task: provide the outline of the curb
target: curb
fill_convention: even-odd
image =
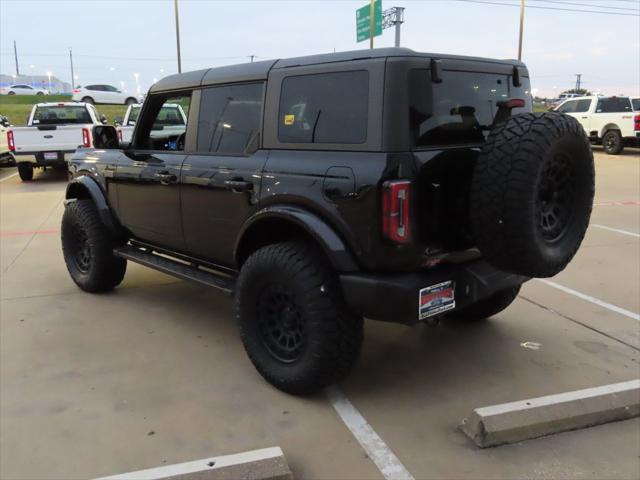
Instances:
[[[279,446],[236,454],[214,457],[183,463],[170,465],[100,478],[95,480],[161,480],[165,479],[180,480],[219,480],[228,479],[259,480],[293,480],[293,476]]]
[[[464,418],[459,428],[481,448],[496,446],[601,424],[640,416],[640,379],[625,382],[507,403],[475,409],[468,418]]]

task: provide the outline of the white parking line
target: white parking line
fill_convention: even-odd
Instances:
[[[18,175],[18,172],[16,172],[14,173],[2,178],[0,178],[0,182],[3,182],[13,177]]]
[[[577,291],[559,284],[550,280],[544,279],[535,279],[540,282],[569,294],[570,294],[589,302],[617,313],[638,321],[640,321],[640,314],[630,311],[620,307],[598,299],[589,295]]]
[[[330,402],[340,417],[370,458],[375,464],[386,480],[414,480],[414,478],[396,456],[393,452],[379,436],[371,426],[355,407],[342,392],[338,387],[333,386],[326,389],[325,393]]]
[[[624,230],[614,228],[598,224],[590,224],[591,227],[594,227],[614,232],[631,236],[638,238],[640,238],[640,234]]]

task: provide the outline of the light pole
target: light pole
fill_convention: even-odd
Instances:
[[[137,94],[140,94],[139,76],[139,73],[134,73],[133,75],[135,80],[136,86],[136,90]]]
[[[520,16],[519,35],[518,56],[518,60],[522,60],[522,55],[523,33],[524,18],[525,4],[525,0],[520,0]]]
[[[180,40],[179,23],[179,19],[178,0],[174,0],[175,23],[176,29],[176,37],[177,55],[178,73],[181,73],[181,55]]]
[[[51,93],[52,87],[51,80],[52,72],[48,71],[46,72],[48,79],[49,93]]]

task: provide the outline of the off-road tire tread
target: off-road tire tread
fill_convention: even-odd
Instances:
[[[538,173],[541,158],[552,145],[552,139],[567,135],[574,135],[582,139],[589,153],[591,173],[591,199],[595,190],[593,157],[588,139],[580,124],[572,117],[554,112],[521,114],[510,117],[507,121],[494,127],[490,133],[475,166],[470,196],[471,222],[476,241],[483,255],[495,266],[509,272],[534,277],[549,277],[563,269],[574,256],[585,235],[591,212],[591,203],[588,207],[588,213],[575,228],[580,229],[579,239],[565,255],[562,262],[554,264],[545,264],[533,250],[528,239],[530,232],[520,227],[523,211],[520,206],[530,201],[534,184],[532,180]]]
[[[277,388],[291,394],[308,394],[316,392],[344,378],[352,368],[359,355],[363,337],[363,319],[350,314],[344,306],[336,276],[327,266],[327,260],[313,247],[301,242],[285,242],[266,246],[253,253],[243,265],[236,287],[236,313],[240,331],[240,335],[248,355],[255,367],[266,380]],[[299,286],[302,291],[302,302],[308,306],[308,313],[312,314],[310,321],[315,322],[321,333],[311,340],[317,348],[313,362],[305,370],[303,374],[293,377],[278,375],[268,363],[262,362],[254,350],[256,338],[251,338],[252,330],[246,325],[254,318],[247,318],[247,311],[245,303],[256,299],[249,297],[248,285],[253,274],[267,268],[280,268],[289,275],[292,283]],[[324,285],[324,293],[320,290]]]
[[[62,221],[62,229],[61,236],[63,252],[66,265],[73,280],[82,290],[93,293],[103,292],[111,290],[121,283],[126,272],[127,260],[114,256],[113,251],[116,242],[100,219],[93,201],[86,199],[80,199],[66,205]],[[92,266],[88,275],[78,271],[71,257],[69,242],[65,238],[74,222],[78,222],[86,231],[91,245],[92,255]]]

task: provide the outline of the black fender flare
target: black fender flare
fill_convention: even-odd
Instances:
[[[93,201],[102,222],[109,231],[114,235],[119,236],[121,233],[121,228],[119,223],[115,218],[111,210],[103,191],[97,182],[87,175],[81,175],[70,180],[67,186],[65,194],[65,205],[80,198],[85,198],[78,196],[78,192],[86,192]]]
[[[352,254],[347,246],[331,226],[315,214],[302,208],[282,205],[276,205],[263,208],[247,219],[240,230],[234,248],[234,258],[238,261],[241,247],[245,239],[252,234],[252,230],[274,219],[290,222],[305,231],[323,250],[334,269],[340,272],[352,272],[360,270]]]

